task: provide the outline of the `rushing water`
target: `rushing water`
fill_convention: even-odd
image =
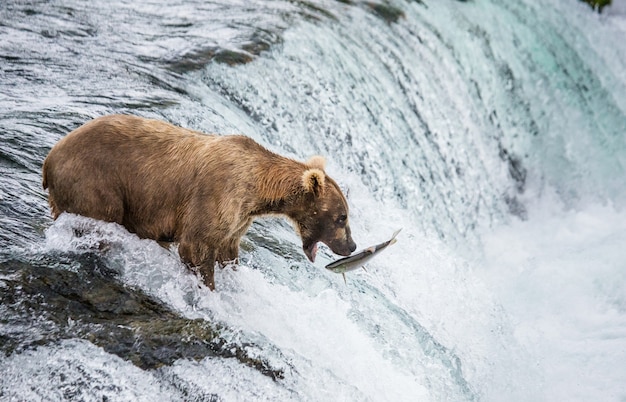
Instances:
[[[0,400],[351,400],[622,401],[626,399],[626,47],[626,6],[618,1],[600,16],[579,0],[392,1],[388,2],[290,1],[38,1],[4,0],[0,8],[0,208]],[[380,242],[402,227],[397,243],[362,271],[348,274],[347,283],[322,267],[335,257],[325,248],[313,266],[302,256],[299,239],[286,221],[274,218],[257,221],[243,240],[240,267],[216,272],[217,293],[210,293],[179,261],[176,253],[115,226],[67,214],[52,222],[40,178],[41,163],[55,141],[89,119],[108,113],[133,113],[208,132],[247,134],[278,153],[301,159],[320,153],[328,158],[328,171],[348,193],[353,234],[360,248]],[[151,343],[166,324],[174,351]],[[102,293],[119,295],[123,303],[104,307]],[[213,330],[219,334],[215,341],[194,341]]]

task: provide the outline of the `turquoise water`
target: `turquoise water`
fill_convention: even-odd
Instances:
[[[44,4],[9,3],[0,10],[0,261],[49,259],[60,253],[82,253],[105,242],[115,245],[105,257],[124,285],[150,294],[185,317],[222,323],[232,330],[230,342],[251,346],[251,353],[286,371],[284,379],[274,381],[232,359],[181,360],[153,371],[141,369],[83,339],[69,339],[8,354],[0,359],[0,397],[11,399],[91,399],[142,400],[166,399],[277,400],[518,400],[619,401],[626,398],[626,253],[622,245],[626,242],[626,44],[626,9],[619,3],[596,15],[581,1],[497,1],[389,2],[403,14],[396,22],[383,19],[367,3],[315,2],[154,2],[139,3],[58,1]],[[245,238],[238,271],[224,270],[216,274],[217,293],[211,293],[179,262],[175,252],[134,236],[116,225],[90,222],[69,214],[52,223],[40,183],[40,166],[50,147],[67,132],[91,118],[109,113],[134,113],[209,132],[246,134],[281,154],[305,160],[316,153],[327,156],[328,170],[349,196],[352,232],[359,249],[382,241],[402,226],[397,243],[371,262],[367,271],[350,273],[347,282],[322,267],[336,257],[324,248],[313,266],[302,256],[299,240],[288,222],[274,218],[258,221]],[[0,336],[25,343],[45,326],[26,326],[4,313]],[[234,54],[250,63],[228,65],[214,55]],[[94,232],[76,238],[74,228],[94,224]],[[0,289],[6,289],[11,275],[0,270]]]

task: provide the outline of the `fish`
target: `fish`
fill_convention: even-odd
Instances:
[[[382,243],[367,248],[359,252],[337,260],[325,266],[325,268],[333,272],[342,274],[345,282],[346,282],[345,273],[362,267],[365,271],[364,265],[376,255],[390,245],[394,244],[397,240],[396,238],[398,234],[402,229],[399,229],[395,231],[390,239]]]

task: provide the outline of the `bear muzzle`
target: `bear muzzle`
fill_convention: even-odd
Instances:
[[[346,241],[337,241],[331,242],[327,244],[331,249],[334,253],[343,256],[348,256],[356,250],[356,245],[352,238],[348,237]]]
[[[325,243],[327,242],[321,241],[324,243],[330,248],[333,253],[343,256],[348,256],[356,249],[356,245],[354,241],[350,238],[345,241],[336,241]],[[318,250],[317,241],[307,244],[303,244],[303,250],[308,259],[312,262],[314,262],[316,257],[317,251]]]

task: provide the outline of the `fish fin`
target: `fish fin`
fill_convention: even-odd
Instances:
[[[342,273],[345,285],[346,284],[347,286],[347,282],[346,278],[345,273]]]

